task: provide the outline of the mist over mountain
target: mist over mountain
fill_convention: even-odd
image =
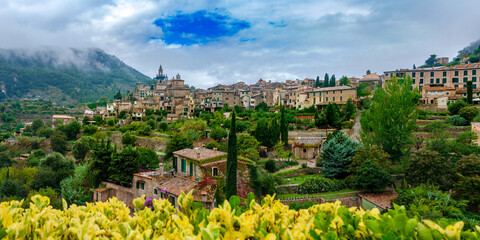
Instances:
[[[458,52],[457,58],[460,58],[466,55],[469,55],[473,53],[480,45],[480,39],[479,39],[475,41],[470,43],[471,44],[459,51]]]
[[[107,54],[103,50],[95,48],[40,48],[38,49],[0,49],[0,100],[7,98],[21,98],[51,100],[61,104],[74,104],[95,101],[104,96],[111,97],[120,89],[123,93],[133,88],[137,82],[144,82],[151,79],[127,65],[115,56]]]

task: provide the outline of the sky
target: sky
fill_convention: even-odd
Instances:
[[[422,65],[431,53],[451,58],[456,56],[458,51],[480,38],[480,19],[478,15],[480,0],[403,0],[399,1],[381,0],[287,0],[264,1],[242,0],[100,0],[0,0],[0,48],[18,48],[35,49],[45,47],[91,47],[100,48],[150,77],[154,77],[160,64],[170,78],[179,73],[187,84],[202,88],[238,82],[254,83],[260,79],[276,81],[322,77],[326,74],[338,76],[360,77],[368,70],[379,73],[390,70]]]

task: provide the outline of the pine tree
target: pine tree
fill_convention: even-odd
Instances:
[[[356,154],[356,150],[359,144],[353,141],[349,138],[343,133],[339,131],[338,133],[334,135],[331,139],[326,142],[322,149],[321,156],[321,161],[322,171],[325,177],[332,178],[330,177],[340,178],[345,178],[348,174],[348,170],[350,166],[350,159]]]
[[[371,74],[371,72],[372,71],[368,70],[366,72],[367,75]]]
[[[324,82],[323,87],[328,87],[329,85],[329,76],[327,72],[324,77]]]
[[[332,87],[336,86],[336,82],[335,75],[332,75],[330,79],[330,81],[329,86]]]
[[[414,63],[413,68],[414,69],[416,69],[416,65]]]
[[[236,124],[235,111],[232,111],[232,117],[230,131],[228,138],[227,161],[226,184],[226,197],[228,200],[232,196],[237,195],[237,143],[236,128]]]
[[[282,104],[280,107],[280,134],[281,140],[284,144],[288,144],[288,126],[285,120],[284,106]]]
[[[472,81],[468,81],[467,84],[467,102],[468,104],[472,104],[473,102],[473,98],[472,85]]]
[[[320,80],[319,81],[319,76],[316,77],[315,88],[317,88],[321,87]]]

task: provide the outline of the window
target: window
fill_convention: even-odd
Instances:
[[[423,79],[420,79],[419,82],[419,84],[423,84]]]
[[[306,153],[306,148],[303,148],[303,152]]]
[[[475,89],[476,89],[476,84],[472,84],[472,88]],[[478,96],[478,93],[477,94]]]
[[[190,162],[190,167],[189,165],[190,169],[190,176],[193,176],[194,174],[194,166],[193,162]]]
[[[154,195],[158,195],[158,191],[155,187],[154,190]]]
[[[334,96],[332,101],[335,101],[335,97]]]
[[[476,82],[477,78],[478,77],[472,77],[472,82]]]
[[[459,79],[458,78],[454,78],[452,79],[453,83],[458,83],[459,81]]]
[[[301,105],[298,105],[298,109],[301,109]]]
[[[342,101],[342,96],[340,96],[340,101]]]
[[[139,189],[140,184],[141,183],[137,181],[136,184],[136,188]]]
[[[416,72],[412,72],[412,77],[415,77],[416,76]]]
[[[468,81],[468,77],[464,77],[463,80],[463,82],[467,82]]]
[[[447,73],[446,71],[443,71],[443,75],[444,77],[448,74]]]
[[[434,77],[434,72],[430,72],[430,77]]]
[[[476,75],[476,70],[472,70],[472,75]]]
[[[325,101],[328,101],[328,97],[327,98],[326,96]]]
[[[420,77],[424,77],[424,72],[420,72]]]
[[[437,84],[440,83],[440,78],[436,78],[436,82]]]
[[[185,159],[181,159],[181,171],[185,173],[186,173],[186,160]]]
[[[454,74],[456,76],[458,76],[459,72],[458,74],[458,71],[455,71]]]
[[[446,78],[442,78],[442,83],[447,83],[447,79]]]
[[[454,85],[454,88],[458,88],[458,85]]]
[[[415,84],[415,79],[412,79],[412,83]]]
[[[139,184],[141,185],[141,189],[144,190],[144,183],[142,182]]]
[[[333,91],[333,94],[335,94],[335,91]]]
[[[468,70],[465,70],[463,75],[465,76],[468,75]]]
[[[212,176],[218,176],[218,168],[214,167],[212,169]]]
[[[313,98],[313,102],[315,105],[316,101],[316,98]]]
[[[430,80],[430,84],[433,84],[434,83],[434,79],[432,77]]]

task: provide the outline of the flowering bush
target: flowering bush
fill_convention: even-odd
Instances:
[[[321,177],[319,178],[309,179],[304,182],[297,187],[297,194],[309,194],[326,192],[330,192],[339,191],[347,188],[347,184],[342,180],[330,179]]]
[[[178,203],[183,211],[177,211],[168,200],[153,200],[154,210],[144,207],[145,197],[138,198],[133,201],[136,209],[133,215],[125,205],[114,197],[106,202],[89,203],[85,206],[68,205],[63,201],[63,210],[52,209],[49,205],[49,198],[39,195],[33,196],[29,208],[24,209],[21,202],[13,201],[0,203],[0,239],[193,239],[325,239],[478,239],[480,235],[480,227],[476,226],[471,230],[464,230],[464,221],[450,222],[444,219],[437,222],[408,217],[405,208],[397,206],[382,215],[377,208],[368,211],[341,206],[340,202],[321,204],[297,211],[292,209],[270,196],[264,198],[261,205],[254,201],[253,196],[249,197],[244,207],[240,205],[238,199],[224,204],[210,211],[203,209],[193,202],[193,197],[191,193],[180,195]]]

